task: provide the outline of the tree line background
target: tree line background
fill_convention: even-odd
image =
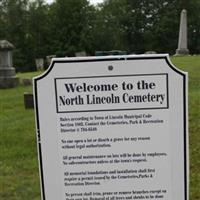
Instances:
[[[6,39],[15,45],[14,56],[14,65],[18,71],[28,71],[35,70],[35,58],[44,58],[48,55],[54,54],[58,56],[74,56],[75,52],[86,51],[88,55],[93,55],[96,50],[100,51],[113,50],[122,50],[131,53],[139,54],[148,51],[155,51],[159,53],[167,53],[174,54],[177,47],[178,40],[180,13],[183,8],[186,8],[188,12],[188,40],[189,49],[191,54],[200,54],[200,0],[192,0],[188,1],[184,0],[106,0],[97,6],[90,5],[88,0],[55,0],[52,4],[48,4],[43,0],[0,0],[0,39]]]

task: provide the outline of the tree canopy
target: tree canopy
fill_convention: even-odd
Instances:
[[[92,56],[96,50],[122,50],[131,53],[143,53],[146,51],[155,51],[159,53],[167,53],[174,54],[177,47],[180,15],[182,9],[186,8],[188,12],[188,40],[190,53],[195,54],[200,53],[200,0],[194,0],[187,1],[183,0],[104,0],[103,3],[96,6],[90,5],[89,0],[55,0],[52,4],[48,4],[43,0],[0,0],[0,39],[6,39],[15,45],[14,56],[14,64],[18,71],[29,71],[35,69],[35,58],[44,58],[48,55],[67,56],[74,56],[75,52],[85,51]]]

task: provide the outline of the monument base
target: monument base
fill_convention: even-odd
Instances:
[[[5,77],[3,78],[7,77],[15,77],[16,72],[15,74],[15,68],[11,67],[7,68],[9,67],[6,68],[5,66],[4,68],[0,68],[0,78],[1,78]]]
[[[181,55],[185,56],[183,55],[189,55],[189,50],[187,49],[177,49],[176,52],[175,56],[183,56]]]
[[[15,76],[13,77],[0,77],[0,89],[12,88],[17,86],[19,82],[19,78]]]

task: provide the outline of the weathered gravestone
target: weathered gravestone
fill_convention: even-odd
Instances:
[[[50,55],[46,56],[46,62],[48,66],[50,65],[52,58],[56,58],[56,55]]]
[[[18,83],[18,79],[16,76],[15,72],[15,68],[13,68],[12,57],[12,51],[14,48],[14,47],[11,43],[6,40],[0,40],[0,88],[8,88],[15,87]]]
[[[179,70],[172,65],[167,55],[163,54],[158,55],[124,56],[94,57],[53,59],[51,66],[44,74],[34,79],[34,94],[36,113],[36,123],[42,196],[43,200],[91,200],[148,199],[171,200],[188,200],[188,184],[189,180],[188,173],[187,96],[187,74]]]
[[[37,58],[36,60],[35,58],[36,67],[37,71],[41,71],[44,70],[44,59],[42,58]]]
[[[25,92],[24,95],[24,103],[25,109],[34,108],[33,95],[34,94]]]
[[[77,57],[83,57],[87,56],[87,53],[84,51],[80,51],[82,52],[76,52],[75,55]]]
[[[184,8],[181,13],[180,20],[179,36],[178,45],[178,49],[176,51],[176,55],[188,55],[189,53],[189,51],[187,45],[187,12]]]

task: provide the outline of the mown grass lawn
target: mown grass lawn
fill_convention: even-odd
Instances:
[[[190,158],[190,199],[193,200],[200,200],[200,56],[195,56],[197,57],[174,57],[172,58],[172,62],[179,68],[189,73],[189,130]]]
[[[24,92],[32,92],[32,86],[20,86],[13,89],[0,89],[0,200],[40,200],[40,191],[38,170],[37,153],[35,132],[34,111],[31,109],[25,111],[23,100],[23,96]],[[189,126],[190,148],[190,200],[200,200],[200,56],[189,56],[187,57],[173,57],[172,61],[178,68],[189,72]],[[18,74],[20,78],[29,78],[38,74],[38,72],[28,73]]]

